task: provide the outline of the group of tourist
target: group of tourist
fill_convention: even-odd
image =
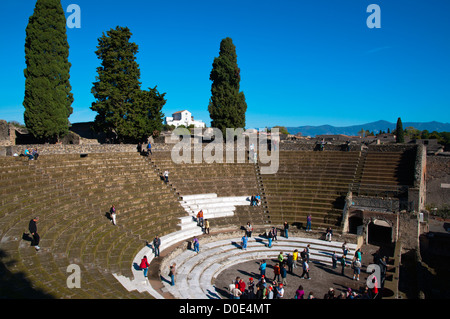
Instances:
[[[39,156],[39,153],[37,148],[33,148],[31,151],[27,148],[26,148],[23,153],[19,154],[21,155],[14,154],[14,156],[26,157],[30,160],[37,160]]]
[[[142,142],[139,142],[137,148],[138,151],[141,155],[146,156],[152,155],[152,146],[150,140],[147,144],[147,148],[145,151],[145,148]]]
[[[281,250],[277,257],[277,260],[273,266],[273,279],[269,279],[266,273],[267,265],[266,261],[262,260],[259,265],[260,279],[257,283],[253,278],[249,278],[247,285],[243,279],[238,277],[229,287],[229,293],[233,299],[238,299],[242,298],[251,299],[277,299],[284,297],[285,288],[288,284],[287,274],[293,274],[295,269],[300,265],[302,272],[299,277],[302,279],[310,280],[310,244],[307,244],[300,253],[297,248],[291,253],[284,254]],[[359,281],[362,264],[362,250],[358,248],[354,255],[352,262],[348,264],[347,259],[350,249],[346,241],[341,246],[342,252],[339,256],[335,251],[331,254],[332,264],[332,268],[336,270],[338,262],[341,264],[341,275],[345,277],[345,269],[351,267],[353,271],[353,280]],[[333,287],[324,295],[323,299],[345,299],[368,298],[372,299],[376,297],[378,293],[378,284],[376,283],[374,288],[370,289],[366,287],[358,292],[348,289],[340,294],[336,295]],[[249,221],[245,227],[245,233],[242,239],[241,246],[243,250],[247,249],[248,238],[252,235],[253,227]],[[292,298],[299,299],[311,299],[315,298],[313,293],[311,292],[306,296],[301,284]],[[266,236],[269,240],[268,247],[272,247],[272,240],[277,240],[277,228],[273,226],[270,230],[266,231]],[[332,230],[330,226],[326,231],[325,238],[327,241],[331,241],[332,235]],[[285,222],[283,227],[284,233],[284,237],[288,238],[289,223]],[[308,229],[310,229],[310,216],[309,214],[308,225]],[[383,261],[386,259],[379,259]]]
[[[297,267],[297,262],[301,263],[302,271],[300,278],[310,280],[309,271],[310,246],[308,245],[299,253],[296,248],[292,254],[280,252],[275,263],[272,267],[273,273],[273,279],[269,279],[267,275],[267,270],[268,266],[266,260],[262,260],[259,264],[259,280],[257,283],[252,276],[249,278],[247,284],[241,277],[237,277],[228,287],[231,299],[280,299],[284,298],[301,299],[316,299],[314,294],[311,290],[307,296],[301,284],[292,296],[286,296],[285,289],[288,285],[287,274],[293,274],[293,269]],[[375,283],[371,289],[368,285],[363,286],[357,291],[348,288],[340,293],[336,293],[333,287],[324,294],[323,299],[375,299],[378,295],[378,284],[375,276],[372,282]],[[355,269],[353,279],[359,280],[361,264],[361,252],[358,248],[353,260],[351,267]],[[342,247],[345,257],[349,250],[345,242]],[[332,268],[336,268],[334,262]],[[345,258],[343,258],[343,265],[345,262]]]
[[[210,224],[208,219],[204,219],[204,214],[202,209],[196,214],[197,226],[198,226],[202,228],[203,233],[208,234],[210,234]]]

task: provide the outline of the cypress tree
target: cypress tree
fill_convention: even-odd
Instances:
[[[244,92],[240,92],[240,70],[237,63],[236,47],[233,43],[231,38],[227,37],[221,41],[220,47],[219,56],[214,59],[213,66],[210,76],[212,82],[211,91],[211,97],[208,108],[212,121],[211,126],[220,129],[224,132],[226,128],[244,128],[246,122],[245,115],[247,108]]]
[[[396,128],[396,142],[399,143],[404,143],[404,132],[401,119],[400,116],[397,121]]]
[[[26,61],[25,78],[25,95],[23,103],[25,108],[24,117],[25,124],[28,129],[35,137],[44,141],[55,142],[62,136],[66,135],[69,130],[69,117],[73,111],[72,104],[74,100],[69,79],[69,75],[71,64],[68,60],[69,54],[69,47],[66,32],[66,20],[63,8],[59,0],[37,0],[33,14],[30,18],[26,29],[25,52]]]
[[[165,94],[160,94],[155,88],[145,91],[141,91],[140,70],[135,58],[138,51],[138,45],[130,41],[132,34],[128,28],[118,26],[99,37],[96,54],[101,61],[101,66],[97,68],[97,81],[93,83],[92,93],[96,99],[90,108],[98,113],[95,119],[95,127],[100,131],[114,134],[118,141],[134,142],[145,139],[152,134],[154,130],[162,130],[163,115],[161,111],[166,101],[164,98]]]

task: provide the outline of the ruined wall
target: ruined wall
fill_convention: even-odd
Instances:
[[[427,168],[426,181],[427,185],[426,198],[426,204],[439,208],[445,205],[450,205],[450,156],[441,156],[427,156]]]
[[[0,146],[0,156],[12,156],[15,154],[22,154],[26,148],[31,149],[37,148],[40,155],[67,154],[76,154],[99,153],[109,153],[132,152],[137,152],[137,144],[84,144],[80,145],[48,144],[33,144],[29,145]],[[152,144],[152,151],[172,150],[173,145],[159,144]]]

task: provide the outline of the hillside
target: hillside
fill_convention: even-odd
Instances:
[[[379,121],[357,125],[342,127],[338,127],[329,125],[311,126],[286,127],[290,134],[296,134],[300,132],[303,136],[313,136],[327,134],[340,134],[353,136],[358,134],[361,129],[372,131],[376,134],[381,130],[385,131],[389,128],[391,131],[395,129],[397,123],[391,123],[387,121],[381,120]],[[427,130],[430,132],[434,131],[441,132],[450,132],[450,123],[445,123],[433,121],[431,122],[404,122],[402,128],[413,127],[419,130]]]

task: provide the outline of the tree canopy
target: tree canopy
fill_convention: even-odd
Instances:
[[[141,90],[140,71],[136,58],[138,51],[138,45],[130,41],[132,34],[129,28],[118,26],[99,37],[96,54],[101,61],[101,66],[97,68],[97,81],[93,83],[92,93],[97,100],[92,104],[91,109],[99,114],[95,117],[95,127],[100,131],[114,134],[117,142],[134,142],[144,140],[156,130],[161,131],[163,124],[163,116],[162,109],[166,102],[164,98],[165,94],[160,94],[154,86],[147,91]]]
[[[395,133],[396,137],[396,142],[399,143],[403,143],[405,142],[404,133],[402,122],[400,116],[397,121]]]
[[[72,104],[74,99],[72,94],[69,75],[71,64],[68,60],[69,54],[69,46],[66,33],[66,21],[64,11],[59,0],[37,0],[33,14],[30,18],[26,28],[25,51],[26,68],[24,72],[25,78],[25,94],[23,104],[25,108],[24,117],[25,124],[29,131],[37,138],[49,142],[55,142],[61,137],[67,134],[69,130],[69,117],[73,111]]]
[[[220,46],[219,56],[215,58],[212,66],[212,70],[210,74],[210,80],[212,81],[211,92],[211,97],[208,108],[212,121],[211,126],[219,129],[225,132],[225,128],[245,128],[246,119],[245,116],[247,106],[244,93],[240,91],[240,84],[241,76],[237,61],[236,47],[233,43],[231,38],[227,37],[221,41]]]

